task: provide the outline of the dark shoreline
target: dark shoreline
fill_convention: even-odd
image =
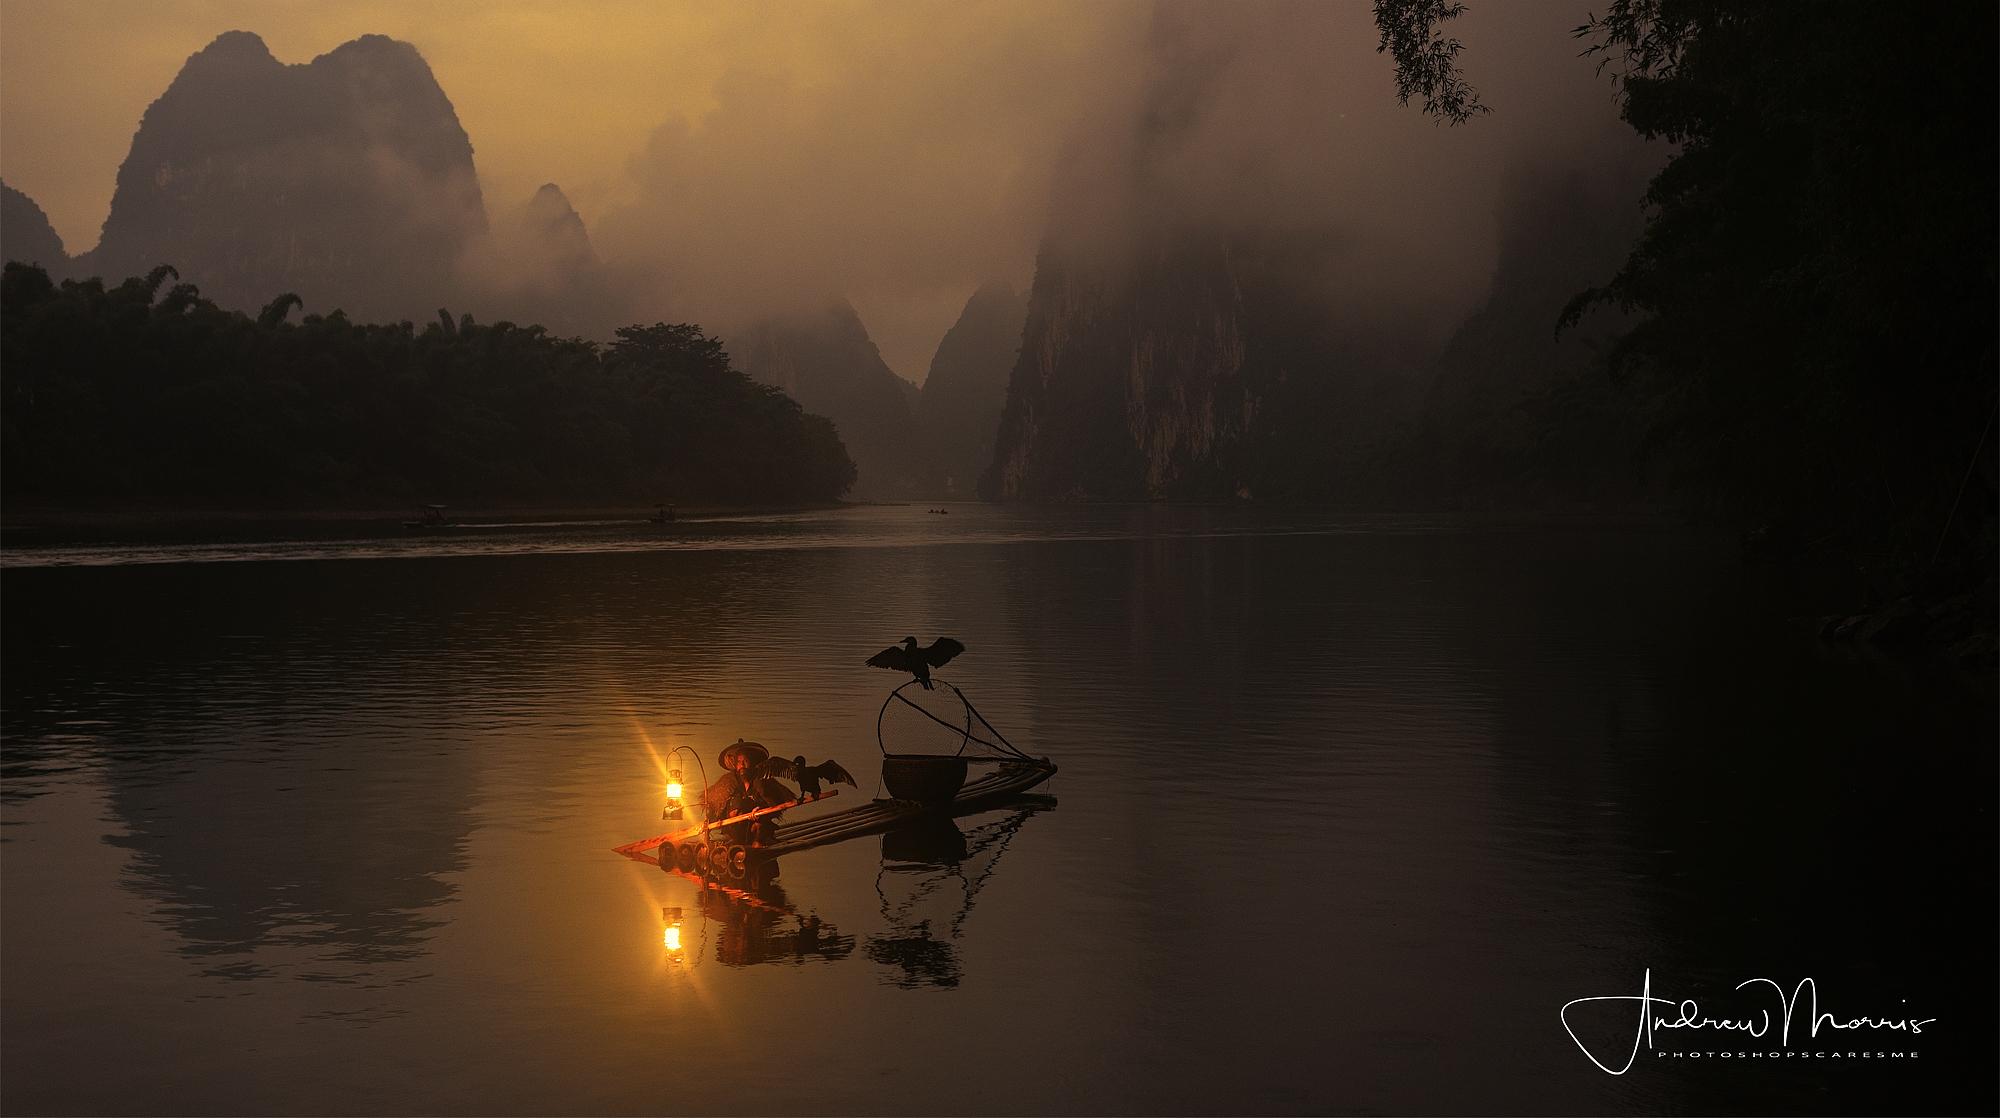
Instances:
[[[1106,500],[990,502],[968,496],[947,497],[931,496],[901,500],[729,505],[673,505],[677,519],[787,513],[848,508],[986,504],[1055,507],[1085,506],[1200,507],[1286,509],[1332,509],[1359,514],[1422,515],[1451,514],[1612,525],[1687,526],[1684,516],[1651,504],[1546,501],[1515,504],[1485,503],[1470,507],[1456,503],[1399,505],[1372,503]],[[411,520],[422,506],[373,504],[344,507],[278,507],[149,505],[98,507],[17,504],[0,506],[0,531],[79,528],[100,529],[277,526],[289,524],[399,522]],[[656,505],[446,505],[445,514],[456,522],[474,524],[532,521],[549,523],[627,518],[643,522],[656,514]]]
[[[212,526],[240,527],[303,524],[403,522],[414,518],[417,506],[375,506],[340,508],[273,508],[153,506],[82,508],[71,506],[0,506],[0,532],[81,529],[167,529]],[[554,506],[445,506],[446,515],[463,524],[488,524],[530,521],[550,523],[594,521],[627,518],[640,523],[656,515],[656,507],[622,504],[596,507],[570,505]],[[767,505],[675,505],[677,519],[799,512],[869,505],[869,501]]]

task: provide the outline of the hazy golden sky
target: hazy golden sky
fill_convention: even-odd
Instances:
[[[1116,134],[1160,67],[1145,45],[1152,7],[1137,0],[942,0],[735,2],[452,0],[0,0],[0,177],[41,204],[73,255],[93,247],[138,120],[192,54],[229,29],[256,32],[282,63],[303,63],[365,33],[413,42],[429,63],[471,138],[489,212],[499,221],[544,182],[558,183],[584,218],[602,258],[632,276],[664,272],[658,311],[720,329],[784,302],[830,293],[851,298],[895,371],[921,380],[936,342],[980,281],[996,276],[1027,285],[1063,143]],[[1507,151],[1611,119],[1608,88],[1596,92],[1566,33],[1584,10],[1577,3],[1481,3],[1454,29],[1468,42],[1467,69],[1499,112],[1462,129],[1443,129],[1395,103],[1388,61],[1377,54],[1368,3],[1192,7],[1186,20],[1229,52],[1206,125],[1196,129],[1178,166],[1185,194],[1236,213],[1321,210],[1419,275],[1451,260],[1450,301],[1470,299],[1491,260],[1489,197]]]
[[[614,198],[624,182],[623,165],[654,127],[678,115],[698,116],[714,107],[713,86],[732,62],[728,47],[767,32],[768,8],[743,4],[627,2],[555,3],[344,0],[0,0],[0,174],[40,202],[73,254],[91,248],[110,204],[115,175],[146,107],[165,90],[188,57],[227,30],[249,30],[261,36],[282,63],[303,63],[363,34],[377,33],[414,43],[425,56],[471,137],[491,206],[520,201],[542,182],[558,180],[589,222]]]

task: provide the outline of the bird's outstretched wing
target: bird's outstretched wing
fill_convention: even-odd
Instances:
[[[867,666],[899,671],[914,671],[914,667],[910,664],[910,653],[901,646],[890,646],[866,661]]]
[[[965,646],[951,638],[940,638],[927,648],[920,650],[920,654],[930,667],[942,667],[955,657],[965,651]]]
[[[769,758],[758,767],[755,775],[759,777],[770,777],[793,781],[797,780],[797,766],[793,760],[775,756]]]
[[[821,780],[829,784],[838,783],[845,783],[853,787],[858,787],[855,778],[835,761],[829,760],[811,768]]]

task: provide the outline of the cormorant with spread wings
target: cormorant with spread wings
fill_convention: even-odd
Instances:
[[[961,643],[948,637],[941,637],[927,648],[919,647],[916,637],[905,637],[902,646],[891,646],[866,661],[868,666],[912,673],[926,690],[934,690],[930,677],[930,669],[943,666],[966,649]]]
[[[788,763],[776,757],[764,764],[767,775],[792,780],[798,784],[801,798],[819,798],[822,780],[829,784],[846,783],[852,787],[859,787],[852,775],[836,762],[829,760],[817,766],[807,766],[805,756],[798,756]]]

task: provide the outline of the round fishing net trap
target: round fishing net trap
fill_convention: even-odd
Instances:
[[[895,689],[884,702],[877,718],[878,744],[885,756],[954,756],[973,762],[1033,761],[1031,757],[1008,741],[955,685],[933,676],[928,690],[920,680],[912,680]]]

